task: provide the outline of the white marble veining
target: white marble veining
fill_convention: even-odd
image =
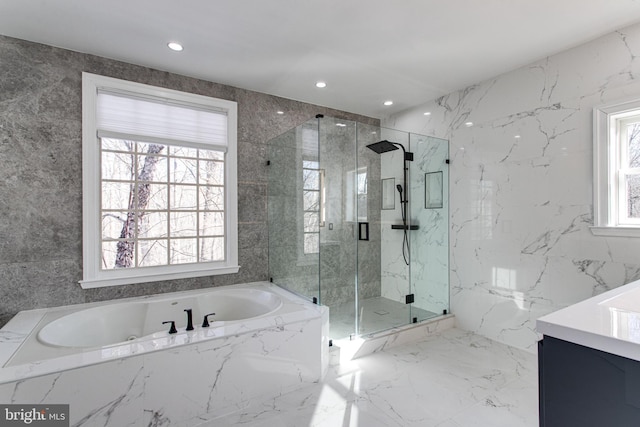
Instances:
[[[428,337],[420,342],[396,347],[332,367],[326,378],[319,384],[262,402],[256,402],[235,413],[203,423],[200,427],[246,426],[251,427],[293,426],[328,427],[368,426],[375,427],[405,426],[426,427],[521,427],[538,425],[537,372],[535,355],[519,350],[458,329],[450,329]]]
[[[533,351],[540,336],[535,329],[535,321],[539,317],[640,278],[640,238],[594,236],[589,229],[592,224],[592,110],[595,106],[620,99],[640,96],[640,25],[634,25],[537,62],[442,97],[383,120],[385,126],[449,139],[451,147],[450,217],[451,306],[460,327],[508,344]]]
[[[73,349],[74,353],[63,352],[57,357],[8,366],[0,368],[0,401],[11,403],[70,403],[71,423],[78,426],[171,425],[189,426],[247,404],[251,400],[273,397],[319,381],[325,375],[328,364],[328,310],[306,301],[269,283],[259,283],[229,286],[235,288],[261,289],[282,297],[283,305],[271,314],[251,319],[225,322],[225,326],[184,332],[162,338],[157,337],[135,343],[87,349]],[[0,335],[8,339],[20,335],[26,340],[38,331],[37,322],[28,320],[43,318],[43,309],[20,313],[15,322],[10,320]],[[24,331],[30,325],[32,331]],[[0,353],[7,356],[9,350]]]
[[[542,317],[537,320],[537,330],[542,334],[596,349],[635,360],[640,361],[640,280],[601,294]]]

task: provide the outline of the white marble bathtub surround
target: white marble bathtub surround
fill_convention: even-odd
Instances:
[[[229,322],[219,328],[202,329],[198,324],[194,331],[107,347],[88,349],[19,365],[3,366],[0,370],[0,401],[11,403],[70,403],[71,424],[79,426],[170,425],[190,426],[246,405],[253,399],[270,398],[317,382],[325,375],[328,364],[328,309],[305,301],[271,284],[263,282],[229,288],[247,287],[265,289],[282,297],[283,305],[272,314],[252,319]],[[10,321],[0,335],[6,335],[13,325],[18,329],[26,327],[30,313],[33,319],[43,318],[42,310],[21,313],[17,322]],[[27,337],[39,329],[32,326],[32,331],[17,331]]]
[[[185,347],[159,353],[144,359],[145,383],[144,394],[145,426],[151,422],[150,415],[158,413],[175,423],[188,426],[197,419],[205,419],[212,414],[238,409],[254,399],[261,399],[267,396],[276,396],[319,381],[321,377],[321,355],[320,342],[309,342],[313,336],[318,339],[318,334],[311,334],[320,328],[321,320],[317,319],[283,325],[211,341],[206,344],[198,344],[195,348]]]
[[[137,356],[95,365],[86,366],[22,380],[0,384],[0,401],[13,404],[70,404],[70,426],[117,426],[162,425],[145,423],[144,408],[145,381],[144,356]]]
[[[427,103],[384,120],[382,125],[449,139],[451,144],[451,306],[460,327],[533,352],[539,335],[535,332],[535,321],[538,317],[602,292],[640,278],[640,238],[593,236],[589,229],[592,224],[592,110],[595,106],[633,96],[640,97],[640,25],[635,25]]]
[[[15,316],[12,320],[10,324],[5,325],[0,331],[0,365],[4,365],[14,354],[41,320],[44,315],[44,309],[41,312],[35,315],[28,316],[22,315]]]

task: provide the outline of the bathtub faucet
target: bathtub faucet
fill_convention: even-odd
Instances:
[[[187,325],[186,330],[189,331],[194,329],[193,325],[192,314],[192,309],[186,309],[184,310],[187,314]]]

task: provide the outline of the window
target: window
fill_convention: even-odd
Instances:
[[[303,175],[303,222],[303,254],[310,254],[319,253],[320,231],[320,227],[324,225],[324,210],[323,206],[324,192],[324,170],[319,169],[319,162],[314,160],[303,160],[303,167],[302,171]]]
[[[367,222],[367,195],[368,191],[367,168],[363,167],[356,170],[348,171],[347,173],[345,199],[345,220],[349,222]]]
[[[597,235],[622,236],[640,236],[640,100],[636,100],[594,108],[594,226],[591,231]]]
[[[84,276],[81,284],[83,288],[99,287],[237,272],[237,192],[236,147],[237,105],[233,102],[83,73],[83,260]]]
[[[299,200],[298,207],[302,220],[298,222],[298,265],[305,265],[316,262],[320,249],[320,228],[325,226],[325,169],[320,169],[319,154],[319,135],[317,119],[303,124],[296,132],[296,145],[300,148],[297,160],[303,167],[298,169],[301,173],[297,179]]]

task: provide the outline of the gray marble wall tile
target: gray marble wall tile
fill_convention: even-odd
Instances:
[[[29,262],[20,262],[0,263],[0,274],[2,290],[2,295],[0,307],[0,323],[4,324],[19,311],[38,308],[46,306],[55,306],[85,302],[83,293],[78,291],[80,287],[77,281],[81,274],[82,268],[80,259],[52,259]]]
[[[268,279],[266,144],[268,140],[320,114],[377,125],[378,120],[353,114],[139,66],[17,39],[0,36],[0,163],[0,252],[0,284],[2,291],[0,306],[0,325],[20,310],[142,295]],[[239,252],[239,263],[242,267],[238,274],[82,290],[78,283],[82,276],[81,90],[82,71],[230,100],[238,102]]]
[[[238,187],[238,223],[261,223],[266,224],[267,216],[267,183],[261,183],[239,182]]]
[[[239,142],[239,146],[243,146],[243,151],[241,156],[238,156],[238,178],[239,182],[266,182],[268,178],[268,171],[266,162],[267,156],[267,145],[261,142],[256,143],[250,142]]]

